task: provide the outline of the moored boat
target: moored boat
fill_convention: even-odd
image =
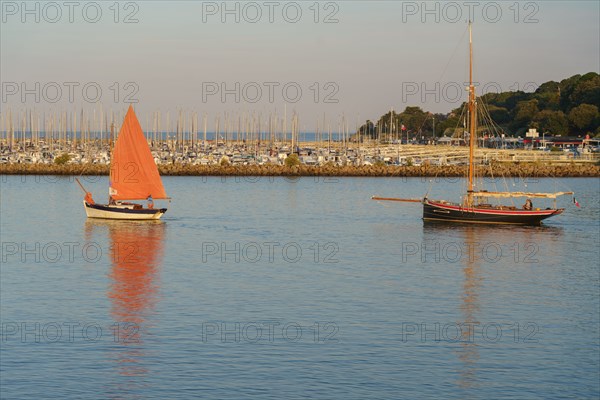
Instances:
[[[423,221],[436,221],[467,223],[500,224],[539,225],[542,220],[562,213],[565,208],[556,208],[556,203],[552,206],[545,209],[533,208],[531,198],[550,198],[555,199],[559,196],[573,194],[573,192],[541,193],[511,192],[490,192],[486,190],[475,190],[474,183],[475,168],[474,166],[475,150],[477,143],[477,104],[473,79],[473,47],[471,23],[469,21],[469,97],[468,101],[469,143],[468,190],[461,203],[451,203],[441,200],[430,200],[426,196],[423,200]],[[526,201],[522,208],[518,208],[513,205],[492,205],[487,201],[491,198],[516,198],[525,197]]]
[[[471,23],[469,21],[469,96],[467,106],[468,110],[467,115],[469,128],[467,137],[469,148],[467,184],[466,195],[458,202],[450,202],[443,200],[430,200],[427,195],[422,199],[400,199],[377,197],[371,197],[375,200],[386,200],[408,202],[421,202],[423,206],[423,220],[437,222],[491,224],[540,225],[543,220],[563,213],[564,208],[556,208],[556,198],[565,195],[575,195],[571,191],[548,193],[518,192],[494,192],[475,188],[480,186],[475,184],[475,151],[477,144],[477,118],[478,114],[475,87],[473,81],[473,47]],[[525,204],[520,208],[513,205],[491,204],[490,199],[513,198],[526,197]],[[533,208],[532,198],[538,198],[555,199],[553,207],[539,208]],[[578,205],[574,197],[573,202]]]
[[[423,220],[428,221],[458,222],[467,223],[502,224],[538,225],[545,219],[562,213],[565,209],[549,209],[520,210],[515,207],[509,206],[498,206],[484,205],[480,204],[472,207],[466,207],[461,204],[451,203],[441,200],[430,200],[426,198],[423,201]]]

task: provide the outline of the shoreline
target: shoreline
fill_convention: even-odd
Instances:
[[[369,177],[461,177],[466,175],[467,166],[441,166],[433,165],[411,166],[335,166],[331,165],[315,166],[302,165],[291,167],[280,165],[196,165],[170,164],[158,166],[161,176],[294,176]],[[483,166],[476,166],[477,175],[487,177],[600,177],[600,165],[590,164],[574,164],[552,165],[533,162],[525,163],[497,163],[491,165]],[[109,174],[109,166],[93,164],[62,165],[46,164],[2,164],[0,168],[0,175],[96,175],[100,176]]]

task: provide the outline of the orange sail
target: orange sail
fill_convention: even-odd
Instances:
[[[164,199],[168,198],[164,189],[158,170],[143,132],[132,106],[130,106],[126,115],[113,150],[110,175],[109,194],[116,200],[142,200],[150,196],[154,199]]]

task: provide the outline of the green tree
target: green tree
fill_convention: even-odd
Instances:
[[[597,125],[597,121],[599,117],[598,107],[594,105],[586,104],[582,104],[570,110],[569,116],[569,120],[574,127],[581,131],[591,131]]]
[[[375,137],[375,127],[374,123],[370,120],[368,120],[359,128],[358,132],[362,135],[373,138]]]
[[[437,136],[453,136],[457,130],[458,131],[463,132],[463,120],[461,119],[461,115],[463,108],[466,105],[464,104],[460,107],[455,109],[449,114],[448,114],[447,118],[439,123],[440,124],[436,123],[436,130]]]
[[[425,112],[419,107],[406,107],[404,111],[398,115],[397,122],[401,128],[401,125],[405,125],[406,129],[415,132],[423,132],[424,130],[430,132],[432,131],[432,119],[429,113]],[[426,127],[425,125],[426,121],[430,121]]]
[[[67,153],[63,153],[63,154],[59,156],[54,159],[55,164],[59,165],[63,165],[67,163],[70,159],[71,158],[69,154]]]
[[[534,95],[535,98],[538,99],[539,103],[538,107],[541,109],[559,110],[560,106],[560,90],[559,83],[554,81],[550,81],[541,85],[536,91]]]
[[[542,132],[547,133],[545,132],[555,135],[567,135],[569,127],[568,119],[562,111],[542,110],[536,114],[533,121],[537,124],[536,128]]]
[[[566,79],[562,80],[559,85],[560,93],[560,109],[566,113],[568,113],[573,106],[571,103],[572,101],[572,95],[578,83],[582,76],[578,74]]]
[[[220,159],[219,164],[222,166],[226,166],[230,165],[230,161],[228,156],[225,155]]]
[[[522,91],[517,91],[515,92],[487,93],[481,98],[485,103],[489,105],[495,105],[499,107],[504,107],[510,110],[514,109],[520,101],[525,101],[530,99],[531,95]]]
[[[513,121],[511,124],[512,128],[516,130],[524,128],[529,127],[532,121],[535,116],[539,111],[538,106],[538,100],[534,99],[527,101],[520,101],[517,105],[513,112]]]
[[[493,105],[488,105],[488,109],[490,116],[495,123],[500,124],[504,124],[509,122],[510,120],[510,115],[508,110],[504,107],[500,107]]]
[[[295,166],[300,165],[300,160],[297,154],[293,153],[292,152],[285,160],[285,164],[287,167],[291,167]]]
[[[581,77],[580,80],[574,89],[570,99],[574,106],[577,106],[581,104],[589,104],[594,105],[600,108],[600,75],[592,72]]]

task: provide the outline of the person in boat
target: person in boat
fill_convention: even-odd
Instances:
[[[526,210],[532,210],[533,208],[532,202],[531,199],[527,199],[524,205],[523,204],[523,209]]]
[[[109,196],[109,205],[116,205],[116,203],[113,197],[111,196]]]
[[[84,197],[85,202],[92,205],[95,204],[95,201],[93,200],[91,192],[86,192],[85,199]]]
[[[153,209],[154,207],[154,205],[153,200],[151,195],[148,195],[147,200],[147,208],[149,209]]]

